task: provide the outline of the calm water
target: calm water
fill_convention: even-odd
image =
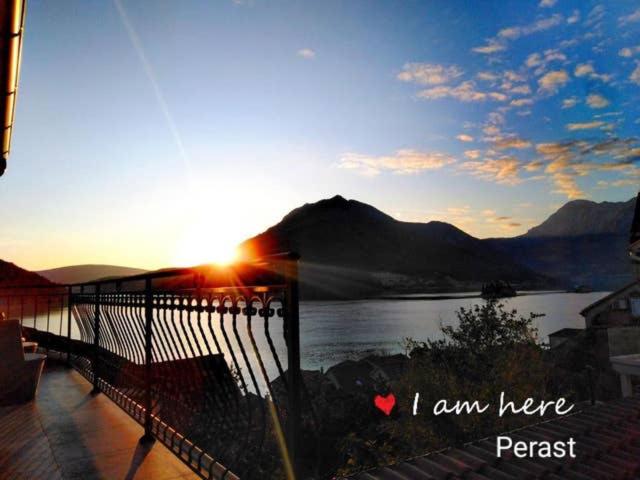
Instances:
[[[301,323],[300,328],[302,363],[304,369],[327,368],[346,359],[353,359],[373,353],[392,353],[403,352],[403,340],[408,337],[418,340],[441,338],[440,325],[451,325],[457,322],[455,312],[461,307],[468,308],[483,301],[480,297],[470,298],[470,293],[451,295],[449,299],[435,299],[428,295],[413,296],[403,300],[393,299],[350,301],[316,301],[302,302],[300,306]],[[252,370],[262,390],[265,384],[259,373],[263,367],[271,380],[278,376],[278,370],[268,342],[269,338],[283,365],[286,369],[286,348],[283,337],[282,323],[275,320],[270,323],[268,338],[262,323],[255,321],[251,336],[246,329],[246,319],[238,315],[238,328],[234,331],[231,319],[226,317],[223,330],[219,321],[213,321],[213,332],[218,340],[225,358],[230,365],[234,362],[238,370],[247,373]],[[546,314],[536,321],[541,341],[547,341],[548,334],[565,327],[584,328],[584,319],[578,314],[584,307],[605,296],[607,292],[582,294],[547,292],[537,292],[503,300],[507,307],[527,316],[530,312]],[[66,309],[46,315],[38,315],[37,319],[25,318],[24,324],[29,327],[36,323],[39,329],[53,332],[66,334]],[[202,344],[203,338],[199,333],[197,317],[192,313],[191,322],[197,337],[191,339]],[[72,338],[80,338],[77,325],[72,322]],[[209,345],[213,345],[211,334],[207,330],[206,335]],[[60,331],[60,319],[64,322]],[[264,363],[260,366],[259,355]],[[131,341],[142,341],[132,337]]]
[[[325,368],[345,359],[358,357],[368,353],[382,352],[395,353],[403,351],[402,340],[408,337],[418,340],[441,338],[440,326],[457,322],[455,312],[461,307],[470,307],[483,301],[479,298],[454,298],[443,300],[376,300],[354,301],[324,301],[302,302],[301,307],[301,345],[303,368],[310,369]],[[525,317],[530,312],[546,314],[536,321],[541,340],[546,342],[549,334],[566,327],[584,328],[584,320],[579,313],[586,306],[605,296],[609,292],[596,292],[585,294],[563,293],[536,293],[503,300],[508,309],[515,309]]]

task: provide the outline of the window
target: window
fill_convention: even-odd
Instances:
[[[632,297],[628,300],[630,301],[631,310],[631,314],[633,318],[640,318],[640,297]]]

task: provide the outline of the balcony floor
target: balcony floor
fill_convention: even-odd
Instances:
[[[91,385],[76,371],[57,365],[48,359],[40,384],[36,400],[28,404],[18,406],[0,407],[0,478],[15,479],[81,479],[85,480],[104,479],[152,479],[157,480],[194,479],[200,478],[158,441],[150,447],[142,447],[138,442],[144,429],[103,394],[90,395]]]

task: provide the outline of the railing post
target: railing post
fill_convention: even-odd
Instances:
[[[153,300],[152,281],[150,277],[145,280],[145,336],[144,340],[145,354],[145,368],[144,372],[145,394],[144,402],[145,414],[145,419],[144,424],[145,432],[139,443],[145,444],[155,442],[152,432],[152,395],[151,391],[152,387],[152,344]]]
[[[298,263],[299,256],[292,254],[285,261],[286,299],[287,331],[286,335],[288,364],[288,403],[287,428],[287,444],[295,475],[298,476],[300,470],[299,466],[300,462],[298,448],[300,440],[300,432],[301,414],[300,410],[301,394],[299,319]]]
[[[72,345],[71,340],[71,331],[72,309],[72,287],[68,285],[67,290],[67,356],[66,361],[68,366],[70,366],[70,357]]]
[[[100,393],[99,382],[99,347],[100,325],[100,285],[98,282],[95,286],[95,303],[94,326],[94,346],[93,377],[93,388],[92,393],[95,394]]]

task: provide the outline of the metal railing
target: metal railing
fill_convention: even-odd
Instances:
[[[293,478],[299,468],[302,413],[298,303],[297,258],[291,254],[266,258],[252,264],[239,264],[224,268],[204,267],[168,270],[122,278],[55,287],[0,287],[0,309],[10,318],[19,318],[25,334],[45,348],[62,352],[70,364],[93,384],[93,391],[106,394],[146,429],[142,441],[159,440],[204,478]]]

